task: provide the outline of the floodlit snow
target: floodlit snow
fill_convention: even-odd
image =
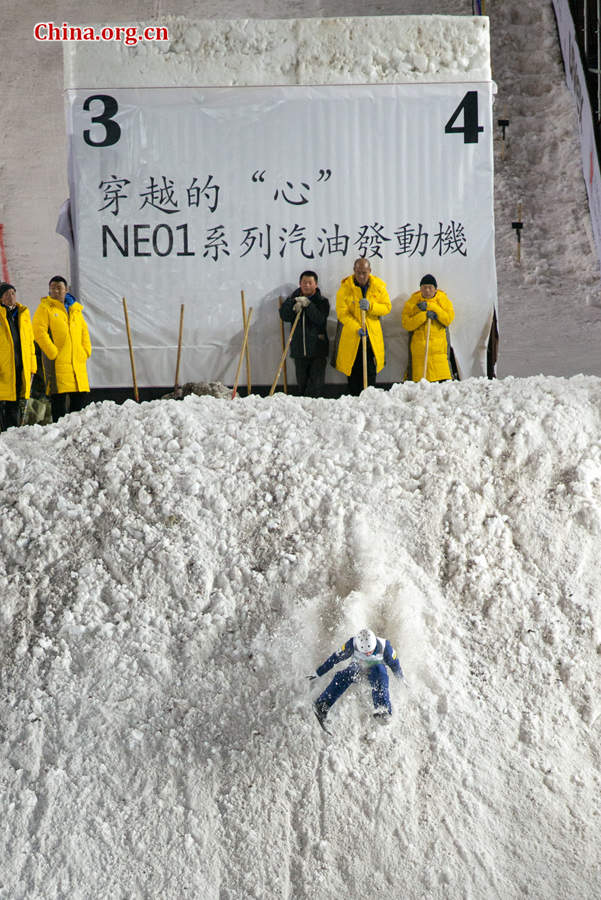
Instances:
[[[601,383],[594,377],[407,385],[337,400],[189,398],[138,405],[97,404],[57,425],[13,430],[1,437],[3,561],[0,577],[4,708],[2,770],[2,897],[334,898],[384,892],[393,897],[598,897],[601,782],[599,768],[601,645],[598,546],[601,535]],[[392,684],[395,717],[387,730],[373,724],[368,689],[352,688],[331,713],[333,738],[323,735],[311,712],[312,686],[304,677],[364,623],[393,640],[411,689]]]
[[[65,900],[206,897],[210,900],[329,900],[380,895],[407,900],[596,900],[600,894],[601,734],[601,633],[599,549],[601,538],[601,382],[598,377],[481,379],[446,385],[411,384],[339,400],[189,398],[148,404],[96,405],[44,429],[37,426],[0,434],[1,606],[0,899]],[[511,119],[505,159],[496,151],[498,269],[502,338],[501,369],[504,374],[601,372],[598,264],[590,248],[571,100],[565,92],[550,4],[494,3],[491,36],[498,111]],[[352,688],[330,714],[334,736],[323,735],[309,709],[318,687],[303,677],[363,624],[393,640],[411,688],[391,684],[395,717],[387,730],[372,725],[369,691]],[[510,225],[520,199],[524,205],[524,254],[518,267]],[[36,246],[20,239],[18,261],[24,279]],[[467,4],[440,1],[438,12],[457,12]]]

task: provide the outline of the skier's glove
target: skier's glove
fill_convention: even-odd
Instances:
[[[368,333],[367,329],[359,328],[358,331],[358,335],[361,337],[367,337]]]
[[[428,310],[426,314],[428,319],[434,320],[438,320],[438,316],[436,312],[432,310]]]
[[[364,297],[360,300],[359,305],[360,309],[366,311],[370,310],[370,303],[368,299]]]
[[[417,303],[417,307],[422,311],[426,311],[427,309],[427,302],[423,300]]]
[[[315,672],[306,676],[305,675],[306,679],[310,681],[315,680],[319,677],[316,672]]]

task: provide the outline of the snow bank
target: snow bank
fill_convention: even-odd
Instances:
[[[182,17],[164,17],[154,23],[168,28],[169,40],[162,42],[142,42],[133,47],[120,43],[64,43],[64,82],[66,88],[153,87],[180,85],[304,85],[345,83],[466,82],[486,81],[491,79],[488,17],[412,16],[349,17],[324,19],[254,19],[195,21]]]
[[[182,401],[96,405],[53,426],[12,430],[0,436],[3,549],[0,571],[3,753],[0,760],[1,896],[9,898],[109,898],[205,896],[214,900],[359,897],[375,892],[414,898],[596,898],[599,878],[601,625],[598,554],[601,531],[601,382],[596,378],[540,379],[402,386],[337,401],[251,398],[234,402],[191,396]],[[334,736],[326,738],[309,711],[312,694],[304,676],[363,623],[393,640],[412,689],[393,686],[394,719],[388,729],[374,734],[367,691],[351,690],[331,714]]]

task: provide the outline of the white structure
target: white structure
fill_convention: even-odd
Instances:
[[[409,16],[372,18],[191,23],[182,19],[165,20],[170,42],[136,44],[90,42],[64,44],[70,142],[75,286],[88,310],[96,343],[90,371],[95,386],[115,387],[129,382],[129,359],[121,322],[121,296],[128,296],[140,384],[169,384],[173,378],[179,303],[187,304],[182,380],[233,379],[241,337],[240,289],[254,308],[251,353],[254,383],[270,383],[279,357],[278,295],[288,295],[303,268],[318,270],[322,290],[334,305],[336,289],[358,255],[369,257],[374,271],[388,282],[394,310],[383,323],[388,355],[381,381],[399,381],[405,373],[407,336],[400,326],[401,307],[425,272],[433,272],[454,301],[457,315],[452,338],[462,377],[484,374],[486,345],[496,294],[494,251],[491,92],[487,19]]]

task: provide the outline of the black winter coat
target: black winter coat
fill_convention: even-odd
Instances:
[[[327,357],[329,345],[327,333],[327,321],[330,307],[329,300],[321,295],[319,288],[310,299],[310,303],[302,312],[291,342],[290,353],[291,358],[318,357]],[[302,294],[299,287],[283,303],[280,309],[281,320],[293,323],[297,315],[293,309],[295,302]]]

